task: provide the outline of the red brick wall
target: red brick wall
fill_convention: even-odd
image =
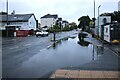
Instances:
[[[29,30],[16,30],[16,37],[27,37],[29,34]]]

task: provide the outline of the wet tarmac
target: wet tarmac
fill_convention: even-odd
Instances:
[[[83,46],[82,44],[82,46],[79,44],[78,43],[79,40],[77,36],[76,37],[66,38],[60,40],[56,43],[52,43],[54,44],[50,47],[49,48],[40,50],[38,53],[30,58],[29,59],[29,60],[23,62],[22,65],[17,68],[11,72],[12,73],[8,75],[11,77],[18,77],[16,78],[22,77],[33,78],[37,78],[42,77],[42,76],[55,70],[63,67],[74,66],[76,66],[84,64],[89,62],[98,58],[96,51],[96,49],[93,55],[93,45],[91,44],[86,45],[88,46]]]
[[[40,49],[39,51],[31,52],[32,50],[28,49],[30,51],[26,51],[28,52],[27,60],[25,60],[26,56],[25,58],[23,54],[22,57],[17,56],[20,58],[21,58],[21,64],[16,66],[9,63],[9,65],[7,65],[7,69],[8,68],[11,68],[12,65],[12,69],[4,70],[4,74],[3,75],[4,77],[15,78],[40,78],[47,74],[48,74],[58,69],[65,67],[73,67],[83,65],[90,62],[95,60],[99,60],[99,59],[103,54],[103,49],[99,46],[94,45],[90,42],[85,41],[84,38],[81,42],[79,39],[77,34],[70,36],[60,39],[56,42],[52,42],[52,45],[47,47],[47,48]],[[36,45],[37,50],[40,46],[38,47],[37,47]],[[15,61],[8,61],[11,62],[15,62]],[[17,64],[18,60],[17,62],[16,60],[16,65]],[[16,57],[15,55],[14,59]],[[32,49],[34,50],[36,49]],[[7,62],[5,63],[7,64]],[[8,66],[10,65],[10,67]],[[32,53],[34,54],[31,54]],[[29,55],[30,54],[32,55]]]

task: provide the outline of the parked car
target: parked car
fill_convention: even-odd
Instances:
[[[36,33],[36,37],[40,36],[44,37],[42,36],[48,36],[48,32],[46,31],[39,31],[37,32]]]

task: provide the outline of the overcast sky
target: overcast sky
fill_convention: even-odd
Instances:
[[[49,13],[50,14],[58,14],[58,16],[63,18],[64,20],[68,20],[70,22],[74,22],[78,23],[78,19],[79,17],[89,15],[91,19],[92,18],[94,14],[94,0],[8,0],[9,2],[9,13],[10,13],[14,10],[15,10],[16,14],[23,14],[30,13],[34,13],[36,17],[39,21],[40,23],[40,17],[41,17]],[[98,6],[101,5],[100,9],[100,13],[109,12],[119,11],[118,10],[118,1],[120,0],[96,0],[96,17],[99,15],[97,15],[98,10]],[[6,0],[0,0],[0,11],[6,11]]]

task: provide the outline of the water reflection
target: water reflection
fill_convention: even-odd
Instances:
[[[70,39],[75,39],[77,37],[75,36],[68,36],[70,37],[66,37],[61,39],[54,42],[53,43],[52,47],[54,48],[52,49],[56,49],[58,45],[62,44],[62,42],[67,41]]]
[[[56,49],[58,45],[62,44],[63,41],[67,41],[68,39],[68,37],[61,39],[54,42],[53,43],[52,47],[54,48],[52,49]]]
[[[53,46],[54,50],[56,47],[56,43],[54,41]]]
[[[74,39],[77,37],[75,36],[73,36],[71,37],[68,38]]]
[[[96,52],[98,57],[99,56],[100,56],[104,54],[103,50],[104,52],[104,46],[95,46]]]
[[[52,48],[53,46],[53,49],[56,49],[58,46],[59,45],[63,42],[60,40],[61,41],[53,42]]]
[[[84,33],[79,33],[78,36],[79,39],[78,44],[80,44],[82,46],[89,46],[90,42],[85,41],[84,38],[88,35]]]
[[[104,44],[103,46],[93,45],[93,51],[92,60],[96,60],[97,59],[104,54]]]
[[[92,60],[95,60],[95,56],[94,45],[93,46],[93,51]]]

